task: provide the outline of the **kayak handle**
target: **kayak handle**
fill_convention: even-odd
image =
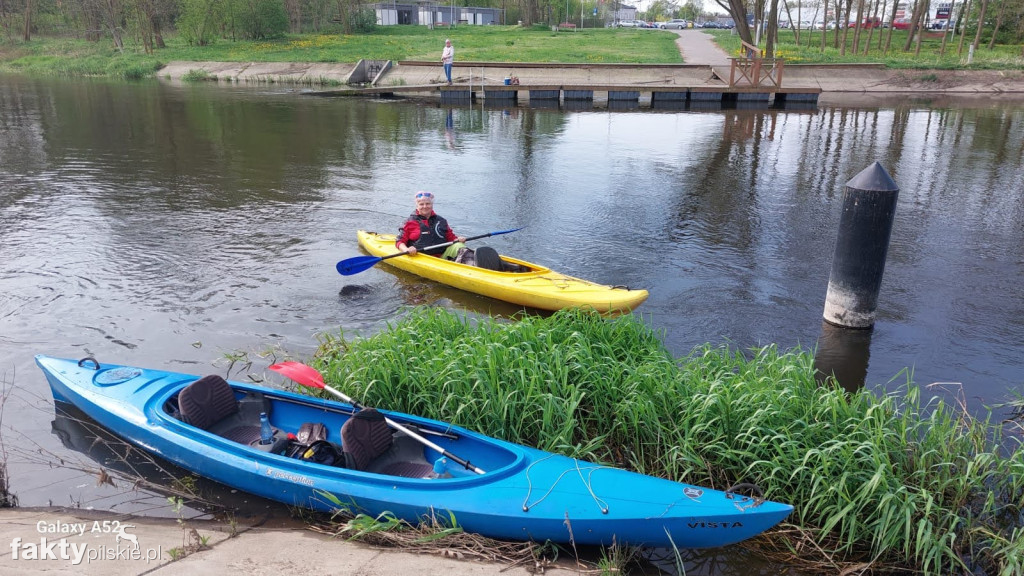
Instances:
[[[87,356],[78,361],[78,366],[83,367],[86,362],[92,362],[94,366],[93,369],[98,371],[101,368],[98,362],[95,358],[91,356]]]
[[[741,483],[725,489],[725,494],[727,498],[732,499],[735,497],[740,497],[746,499],[754,499],[755,505],[759,505],[764,501],[763,490],[755,484],[749,483]],[[735,493],[739,490],[745,490],[751,492],[755,496],[749,496]]]

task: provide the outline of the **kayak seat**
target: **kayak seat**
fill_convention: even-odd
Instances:
[[[340,430],[347,468],[383,474],[416,478],[424,477],[434,469],[424,458],[422,449],[418,444],[410,446],[408,441],[413,440],[403,435],[397,441],[383,414],[372,408],[364,408],[347,420]]]
[[[246,445],[260,441],[259,413],[264,411],[269,414],[269,402],[259,394],[248,395],[240,402],[229,384],[219,375],[209,375],[201,378],[183,389],[178,395],[178,406],[182,421],[212,433]]]
[[[529,268],[505,261],[494,248],[484,246],[477,249],[475,254],[476,266],[495,271],[519,273],[526,272],[530,272]]]
[[[503,271],[502,261],[496,250],[490,247],[485,246],[476,249],[476,266],[483,268],[496,271]]]

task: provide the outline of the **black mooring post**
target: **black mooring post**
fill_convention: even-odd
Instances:
[[[824,310],[824,320],[835,325],[852,328],[868,328],[873,327],[877,303],[898,196],[898,187],[879,163],[875,162],[847,182],[844,194],[842,211]]]

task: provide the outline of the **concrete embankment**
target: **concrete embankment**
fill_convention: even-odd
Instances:
[[[922,94],[938,95],[1024,97],[1024,71],[912,70],[891,70],[878,65],[788,65],[783,68],[782,88],[820,90],[823,96],[831,100],[832,95],[871,94],[879,95]],[[730,73],[729,64],[635,65],[614,64],[590,65],[528,64],[518,63],[460,63],[455,66],[453,80],[457,86],[471,88],[500,85],[507,76],[517,76],[524,91],[531,86],[616,86],[641,90],[659,86],[718,88],[727,86]],[[179,81],[192,71],[202,71],[219,81],[247,83],[274,83],[306,86],[316,90],[330,90],[336,88],[328,84],[346,84],[358,71],[358,63],[239,63],[217,62],[171,62],[158,73],[158,77]],[[406,92],[438,93],[444,84],[442,68],[435,63],[415,62],[394,63],[374,76],[373,86],[402,88]]]

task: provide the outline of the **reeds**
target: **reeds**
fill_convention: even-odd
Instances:
[[[798,552],[797,539],[813,541],[817,563],[834,567],[853,563],[942,575],[982,568],[991,574],[1019,574],[1023,548],[1021,508],[1024,503],[1024,460],[1018,439],[1004,441],[1001,428],[934,397],[923,401],[921,388],[909,382],[896,393],[881,395],[865,390],[850,394],[832,383],[823,386],[816,383],[811,352],[796,350],[783,353],[771,346],[744,352],[704,345],[680,360],[672,357],[657,334],[632,315],[609,320],[584,311],[562,311],[548,318],[527,316],[515,322],[467,319],[441,309],[421,309],[372,338],[325,337],[318,359],[328,381],[340,385],[369,405],[450,421],[483,433],[575,457],[618,465],[644,473],[721,489],[738,482],[754,482],[764,489],[765,497],[795,505],[786,545],[793,557],[809,555],[806,549]]]

